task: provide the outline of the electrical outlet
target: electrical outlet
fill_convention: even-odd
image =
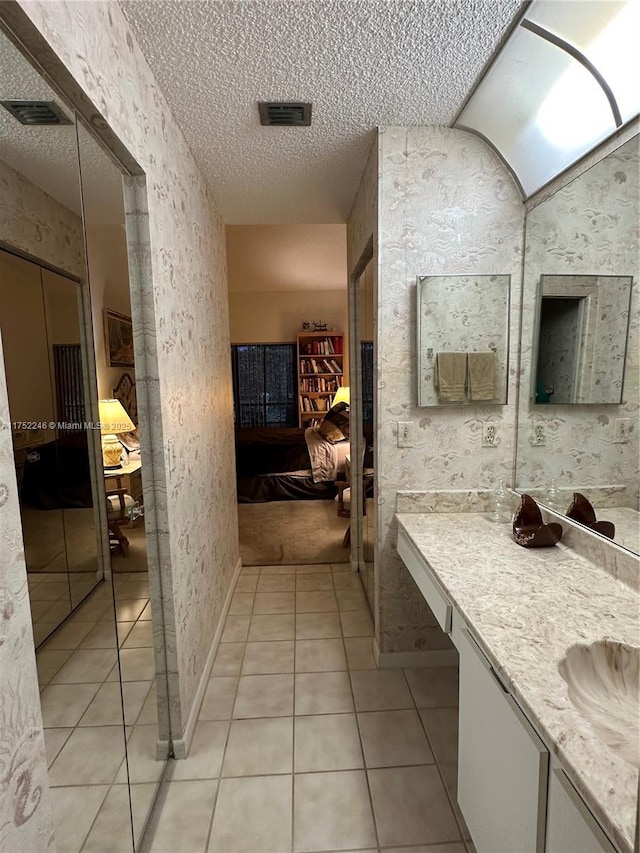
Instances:
[[[532,422],[532,433],[529,439],[530,444],[533,446],[546,446],[546,438],[545,425],[543,421]]]
[[[614,443],[629,443],[630,423],[630,418],[616,418],[614,425]]]
[[[397,444],[399,448],[414,447],[414,422],[397,422]]]
[[[494,423],[488,422],[484,422],[482,432],[482,447],[496,447],[500,444],[500,439],[498,435],[498,426]]]

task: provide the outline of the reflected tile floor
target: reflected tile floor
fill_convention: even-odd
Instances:
[[[239,577],[187,760],[171,762],[144,840],[143,853],[331,853],[342,850],[366,853],[471,853],[474,849],[456,803],[457,669],[377,670],[372,651],[373,627],[359,577],[343,565],[246,567]]]
[[[138,755],[133,774],[132,796],[135,825],[141,830],[149,812],[164,764],[153,760],[157,735],[152,641],[147,574],[140,572],[116,574],[113,581],[116,593],[117,635],[110,582],[100,584],[79,608],[38,650],[36,657],[58,853],[130,853],[132,845],[126,777],[123,716],[115,637],[122,656],[124,712],[130,757]],[[46,576],[29,577],[34,600],[52,601],[56,580]]]

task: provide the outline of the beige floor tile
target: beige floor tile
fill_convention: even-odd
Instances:
[[[212,676],[227,676],[239,674],[241,668],[245,647],[245,643],[221,643],[218,648],[212,671]]]
[[[356,769],[364,767],[357,722],[355,714],[327,714],[314,716],[297,716],[295,723],[295,773]]]
[[[344,645],[342,639],[313,639],[309,640],[296,640],[295,659],[296,672],[312,672],[341,671],[347,669]]]
[[[122,647],[129,633],[133,627],[137,624],[150,624],[148,623],[141,623],[139,619],[138,623],[134,622],[117,622],[117,632],[119,647]],[[105,623],[99,623],[103,625],[107,623]]]
[[[248,593],[236,592],[231,599],[229,610],[229,615],[246,615],[251,613],[255,596],[255,593]]]
[[[118,602],[144,598],[149,599],[150,595],[149,581],[129,581],[129,582],[121,584],[116,587],[116,598]]]
[[[338,608],[334,591],[318,591],[316,592],[302,592],[296,593],[296,612],[301,613],[324,612],[335,612]]]
[[[277,675],[258,675],[240,676],[236,700],[233,712],[233,718],[255,718],[291,715],[293,711],[293,675],[287,674]]]
[[[78,724],[80,726],[123,726],[123,697],[126,711],[126,725],[133,725],[139,714],[150,688],[150,681],[144,682],[128,682],[123,684],[121,693],[121,685],[117,682],[107,682],[102,685]]]
[[[360,670],[377,669],[376,663],[373,650],[373,642],[371,637],[351,637],[344,640],[348,668],[351,670]]]
[[[402,671],[390,669],[386,670],[351,671],[351,679],[357,711],[392,710],[412,708],[414,704]]]
[[[295,565],[277,565],[273,566],[263,566],[260,570],[260,576],[283,575],[295,575],[296,569]]]
[[[368,774],[380,846],[441,843],[461,840],[457,825],[435,765],[369,770]]]
[[[72,727],[76,725],[101,686],[100,683],[87,684],[49,685],[43,690],[40,697],[42,710],[44,728],[61,727]]]
[[[122,726],[77,728],[69,738],[53,763],[49,771],[49,783],[53,786],[75,786],[109,784],[113,782],[124,757],[124,738]]]
[[[457,778],[458,772],[457,763],[439,764],[439,770],[447,791],[463,837],[466,840],[471,840],[471,836],[459,806],[457,800]]]
[[[292,773],[293,733],[293,719],[289,717],[275,717],[271,718],[234,720],[231,725],[222,772],[223,776],[251,776],[287,773]]]
[[[111,649],[77,649],[51,680],[51,684],[69,684],[99,682],[105,679],[117,660],[117,653],[115,647]]]
[[[160,788],[159,782],[151,783],[139,783],[130,785],[132,805],[132,816],[135,840],[136,846],[140,843],[143,831],[145,829],[153,807],[156,795]]]
[[[63,580],[56,582],[46,582],[30,585],[29,598],[31,602],[36,601],[57,601],[64,597],[68,599],[69,591],[69,587],[65,575]]]
[[[150,601],[144,609],[138,618],[140,622],[141,621],[147,621],[152,619],[152,609]]]
[[[219,776],[229,725],[229,721],[199,721],[196,725],[188,757],[182,760],[170,761],[167,773],[167,778],[174,781],[217,778]]]
[[[154,653],[152,648],[122,648],[119,653],[122,681],[150,681],[154,679],[156,674],[155,667]]]
[[[352,573],[352,569],[348,560],[343,561],[345,562],[337,563],[333,563],[330,567],[333,574]]]
[[[300,613],[296,614],[295,630],[297,639],[338,638],[342,637],[340,621],[338,613],[332,612],[327,613]]]
[[[434,759],[425,736],[419,717],[415,710],[397,710],[393,711],[370,712],[358,714],[358,720],[367,767],[386,767],[433,763]]]
[[[344,638],[351,637],[373,637],[373,621],[368,611],[344,611],[339,614]]]
[[[146,836],[146,853],[204,853],[218,785],[215,780],[199,780],[197,781],[170,781],[163,785]],[[194,819],[194,815],[199,815],[198,819]]]
[[[238,578],[234,592],[237,593],[255,593],[258,582],[258,575],[249,575],[241,574]]]
[[[80,649],[99,649],[103,648],[112,649],[116,649],[116,626],[115,622],[98,622],[92,630],[88,633],[79,646]]]
[[[199,714],[198,720],[226,720],[231,718],[238,681],[237,677],[226,676],[228,677],[211,677],[208,683]]]
[[[291,849],[292,784],[291,775],[228,779],[221,780],[212,827],[208,853],[282,853]]]
[[[64,745],[73,731],[73,728],[46,728],[44,732],[45,747],[47,759],[47,766],[50,767]]]
[[[343,590],[362,591],[362,583],[360,573],[356,572],[348,571],[347,572],[333,573],[333,580],[335,591]]]
[[[224,630],[221,639],[221,643],[234,642],[245,642],[247,638],[251,616],[247,614],[237,615],[230,614],[227,617]]]
[[[294,641],[282,641],[247,643],[242,669],[242,675],[257,674],[273,674],[294,672]]]
[[[78,853],[81,848],[86,837],[108,791],[108,786],[97,786],[81,787],[80,786],[51,788],[49,794],[53,813],[56,848],[61,853]]]
[[[138,723],[128,737],[127,746],[128,769],[130,780],[133,784],[159,781],[164,770],[165,762],[156,759],[156,751],[158,739],[158,725],[142,725]],[[127,782],[126,768],[123,762],[116,778],[116,783]]]
[[[73,650],[63,650],[47,649],[46,647],[36,653],[36,660],[39,686],[41,688],[47,685],[73,653]]]
[[[448,844],[425,845],[396,848],[385,848],[383,853],[465,853],[465,845],[462,843],[446,843]]]
[[[293,613],[295,609],[295,594],[292,592],[275,592],[273,593],[257,593],[255,599],[253,613],[257,615],[274,614],[282,614]]]
[[[458,707],[458,672],[457,667],[432,667],[417,669],[406,669],[405,674],[416,704],[417,708]]]
[[[458,755],[458,714],[457,709],[448,709],[424,709],[419,712],[423,722],[429,741],[432,750],[438,763],[456,763]]]
[[[303,673],[295,675],[295,715],[305,715],[343,713],[353,712],[354,708],[349,678],[347,672],[329,672],[325,673]]]
[[[338,602],[338,608],[340,612],[362,611],[369,612],[366,598],[362,590],[337,590],[336,594]]]
[[[135,621],[138,619],[149,602],[148,596],[142,598],[123,601],[116,604],[117,622]]]
[[[294,851],[323,851],[352,850],[377,844],[365,773],[359,770],[351,771],[305,774],[295,776]]]
[[[151,648],[153,645],[153,633],[151,620],[150,621],[137,622],[131,629],[121,647],[125,649],[132,648]]]
[[[130,853],[132,846],[130,821],[127,819],[130,807],[128,790],[126,785],[113,785],[109,789],[82,849],[82,853],[121,853]]]
[[[296,576],[296,591],[333,591],[333,580],[330,572],[325,572],[316,574],[302,574],[298,573]]]
[[[295,617],[292,613],[282,615],[255,615],[251,617],[248,639],[250,642],[257,641],[265,641],[290,640],[294,639],[295,625]]]
[[[296,575],[327,573],[331,573],[331,568],[330,564],[321,563],[319,564],[300,564],[296,566]]]
[[[242,575],[259,575],[261,572],[261,567],[257,566],[243,566],[240,573]]]
[[[143,705],[140,713],[136,721],[137,725],[151,724],[158,725],[157,695],[156,686],[155,682],[152,682],[151,687]]]
[[[258,582],[257,589],[257,593],[292,592],[295,590],[295,575],[292,573],[289,574],[275,575],[265,575],[261,576]]]

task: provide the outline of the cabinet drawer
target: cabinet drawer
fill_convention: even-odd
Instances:
[[[398,534],[397,550],[400,557],[412,576],[443,631],[447,633],[451,632],[452,612],[452,605],[433,577],[430,569],[424,559],[402,530]]]
[[[498,680],[487,660],[467,631],[463,629],[457,637],[460,665],[459,755],[458,762],[458,801],[478,853],[544,853],[546,800],[549,753],[513,699]]]

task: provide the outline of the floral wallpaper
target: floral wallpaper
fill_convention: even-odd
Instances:
[[[527,213],[521,365],[522,392],[520,402],[517,465],[517,485],[523,488],[544,488],[554,478],[558,487],[589,491],[590,486],[627,486],[625,504],[638,508],[638,482],[640,451],[639,397],[640,383],[640,355],[639,346],[640,310],[638,248],[639,216],[639,139],[637,135]],[[533,407],[530,395],[536,296],[540,275],[595,276],[633,276],[629,331],[622,405]],[[624,314],[608,299],[598,317],[600,329],[609,340],[609,352],[620,361],[624,356],[624,336],[612,337],[611,322],[614,314]],[[615,419],[629,418],[629,443],[614,443]],[[537,447],[530,442],[534,423],[544,424],[545,444]],[[596,358],[596,373],[602,373],[602,358]],[[596,379],[607,382],[606,374]]]
[[[511,176],[490,149],[477,137],[462,131],[438,127],[382,128],[379,151],[379,244],[377,349],[378,371],[376,414],[379,452],[377,462],[379,551],[378,560],[378,644],[381,652],[443,649],[449,645],[396,553],[395,511],[397,491],[489,490],[502,479],[511,482],[514,446],[520,302],[519,286],[523,231],[523,203]],[[416,276],[449,274],[470,275],[511,275],[509,378],[507,404],[424,409],[417,407],[416,342]],[[415,422],[414,447],[397,448],[397,421]],[[497,447],[482,447],[482,431],[486,422],[496,426]]]

